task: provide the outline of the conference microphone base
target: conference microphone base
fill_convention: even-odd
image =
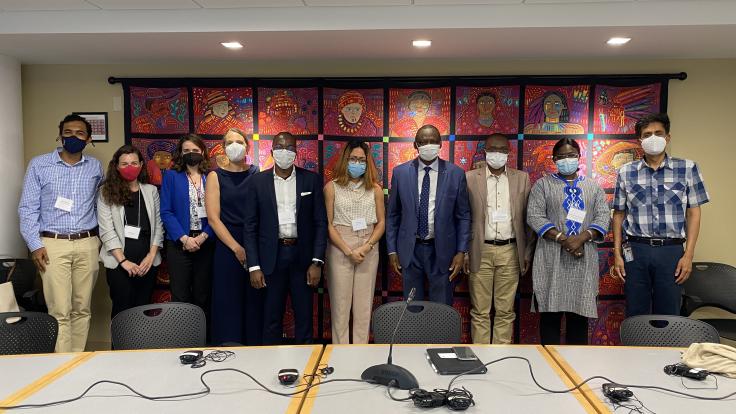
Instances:
[[[404,390],[408,390],[418,388],[418,383],[414,375],[406,369],[400,366],[391,364],[380,364],[369,367],[362,373],[361,378],[364,380],[370,381],[387,386],[392,382],[393,382],[392,386]]]

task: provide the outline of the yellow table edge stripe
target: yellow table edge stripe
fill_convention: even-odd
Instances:
[[[541,345],[536,345],[539,351],[547,361],[550,366],[557,374],[566,386],[570,388],[574,387],[576,384],[575,380],[570,377],[567,373],[564,366],[558,362],[554,356],[550,351],[550,349]],[[594,406],[584,392],[582,388],[588,387],[587,385],[577,390],[570,393],[576,398],[588,413],[599,413],[598,409]]]
[[[31,396],[60,377],[74,369],[77,366],[92,358],[96,354],[93,352],[86,352],[62,364],[56,368],[12,395],[0,403],[0,406],[8,406],[15,405]],[[0,410],[1,413],[5,410]]]
[[[304,401],[300,410],[300,414],[310,414],[319,391],[319,385],[309,390],[304,397]],[[333,349],[333,345],[327,345],[324,349],[321,355],[319,362],[315,366],[315,368],[320,365],[329,363],[330,356]]]
[[[299,379],[297,387],[312,385],[310,384],[314,379],[314,375],[321,360],[324,350],[324,346],[320,345],[314,345],[312,353],[305,366]],[[301,412],[306,396],[311,390],[291,397],[291,401],[286,412],[288,414],[296,414]],[[305,381],[304,375],[311,375],[309,382]]]
[[[549,347],[545,347],[552,359],[557,362],[562,371],[566,374],[570,381],[570,385],[571,387],[582,382],[582,378],[580,376],[557,350],[553,345]],[[586,383],[580,389],[583,395],[591,405],[595,408],[596,412],[601,414],[610,413],[611,411],[596,395]]]

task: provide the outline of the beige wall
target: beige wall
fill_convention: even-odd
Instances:
[[[86,152],[99,158],[105,165],[113,153],[123,142],[123,112],[113,112],[113,97],[122,97],[121,85],[108,85],[107,77],[244,76],[274,77],[289,76],[478,75],[574,74],[665,73],[685,71],[689,74],[686,81],[671,81],[669,91],[669,113],[673,121],[671,151],[673,155],[693,159],[699,163],[713,202],[704,206],[701,233],[695,260],[724,262],[736,266],[736,257],[731,240],[736,231],[736,223],[728,213],[736,204],[731,171],[724,169],[733,159],[735,137],[727,108],[731,110],[736,94],[736,59],[722,60],[637,60],[547,61],[410,60],[402,61],[342,61],[233,63],[219,63],[116,65],[26,65],[22,67],[24,134],[24,150],[26,162],[34,156],[52,150],[57,132],[56,126],[64,115],[73,111],[109,111],[110,142],[98,144]],[[95,305],[98,315],[109,313],[109,306],[106,302],[107,284],[101,279],[97,286]],[[90,340],[106,341],[108,328],[104,319],[95,318],[96,322]]]

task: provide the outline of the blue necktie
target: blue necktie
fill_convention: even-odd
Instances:
[[[428,166],[424,168],[425,173],[422,182],[422,187],[420,197],[419,210],[419,214],[418,235],[420,239],[426,239],[429,233],[428,217],[430,186],[430,174],[431,167]]]

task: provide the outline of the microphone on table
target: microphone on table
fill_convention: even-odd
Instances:
[[[406,311],[410,303],[414,298],[416,289],[412,288],[408,296],[401,314],[391,338],[389,355],[386,364],[380,364],[369,367],[362,373],[361,378],[365,380],[388,386],[391,384],[400,389],[411,389],[418,388],[418,383],[414,375],[406,369],[392,363],[393,344],[401,322]]]

